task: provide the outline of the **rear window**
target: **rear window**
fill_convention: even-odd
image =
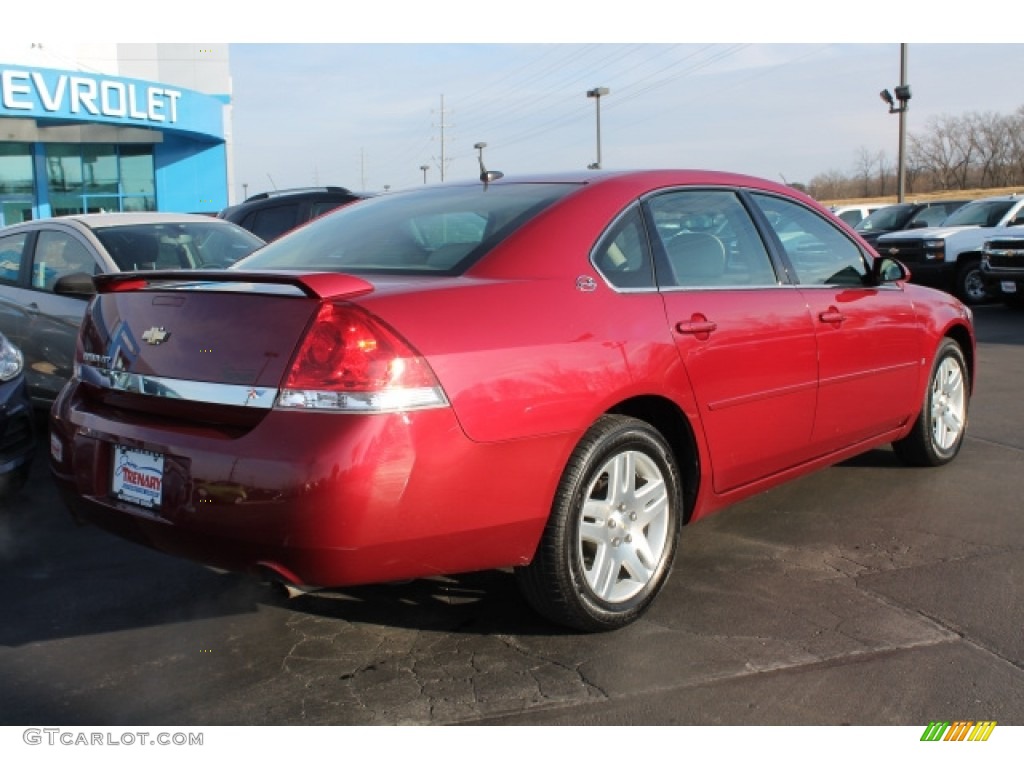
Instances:
[[[962,226],[971,225],[985,227],[995,227],[1016,201],[975,201],[964,206],[953,213],[943,222],[943,226]]]
[[[286,236],[235,265],[239,269],[280,269],[375,274],[385,273],[450,275],[461,273],[523,224],[578,187],[574,184],[523,184],[427,188],[377,197],[350,205]]]
[[[169,269],[224,268],[262,246],[263,242],[239,227],[212,222],[160,222],[162,223],[124,225],[94,229],[95,234],[121,271]]]

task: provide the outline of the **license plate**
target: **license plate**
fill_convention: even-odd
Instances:
[[[159,509],[162,499],[162,486],[164,470],[164,456],[158,453],[119,445],[115,445],[112,475],[112,493],[120,500],[152,509]]]
[[[1013,281],[1001,281],[1001,288],[1003,293],[1017,293],[1017,284]]]

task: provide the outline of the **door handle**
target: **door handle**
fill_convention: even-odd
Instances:
[[[692,335],[705,334],[709,334],[717,329],[717,323],[710,321],[704,320],[702,321],[696,321],[678,322],[675,327],[676,331],[681,334],[688,334]]]
[[[819,313],[818,317],[821,322],[839,325],[847,319],[836,307],[831,307],[827,310]]]

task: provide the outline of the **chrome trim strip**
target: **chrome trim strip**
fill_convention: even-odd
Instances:
[[[269,388],[176,379],[112,370],[80,363],[78,370],[79,379],[92,386],[118,391],[172,399],[180,399],[218,405],[271,409],[276,401],[278,393],[277,388]]]

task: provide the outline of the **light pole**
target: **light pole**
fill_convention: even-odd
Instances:
[[[600,101],[601,97],[610,94],[610,89],[603,87],[597,87],[586,92],[586,97],[595,99],[596,113],[596,137],[597,157],[596,162],[589,165],[589,169],[601,169],[601,136],[600,113]]]
[[[906,113],[909,107],[908,103],[911,97],[911,89],[907,81],[907,44],[900,44],[900,85],[894,88],[895,97],[886,89],[880,92],[880,97],[889,107],[889,114],[899,114],[898,180],[898,202],[903,204],[905,196]],[[898,108],[896,102],[900,103]]]
[[[427,182],[427,172],[429,169],[429,165],[420,165],[420,169],[423,173],[423,183],[426,184]]]
[[[242,186],[243,190],[243,200],[248,198],[247,190],[248,188],[248,184],[243,182]]]
[[[486,142],[478,142],[474,144],[474,149],[478,150],[478,161],[480,169],[480,176],[481,180],[485,180],[486,175],[486,171],[483,159],[483,149],[487,146]]]

